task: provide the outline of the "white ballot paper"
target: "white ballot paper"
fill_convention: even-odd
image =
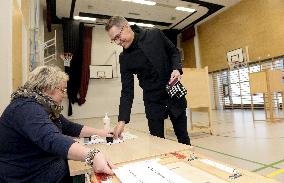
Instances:
[[[116,144],[124,142],[124,141],[137,138],[137,136],[132,134],[128,132],[124,132],[126,133],[122,133],[123,140],[122,138],[122,140],[120,139],[114,139],[112,143],[107,143],[110,144]],[[96,135],[93,135],[91,138],[91,140],[83,144],[99,144],[103,143],[107,144],[106,140]]]
[[[154,159],[156,160],[149,160],[143,161],[127,164],[123,166],[113,170],[115,174],[120,180],[123,183],[176,183],[191,183],[191,182],[180,176],[166,167],[158,163],[158,160]]]

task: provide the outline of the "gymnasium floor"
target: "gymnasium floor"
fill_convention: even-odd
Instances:
[[[254,126],[252,119],[252,114],[250,110],[226,110],[220,111],[213,110],[212,115],[212,124],[213,135],[206,133],[190,133],[191,141],[195,151],[224,162],[269,177],[284,183],[284,122],[278,122],[270,123],[263,121],[257,121]],[[145,114],[136,114],[131,116],[131,122],[126,126],[129,128],[148,133],[147,120],[146,122]],[[90,119],[73,120],[76,121],[80,121],[84,124],[92,126],[102,127],[102,118],[94,118]],[[193,112],[193,121],[206,121],[206,114]],[[256,119],[264,119],[264,112],[259,109],[256,113]],[[170,132],[165,137],[169,139],[175,140],[175,136]],[[117,117],[112,115],[111,120],[113,124],[117,121]],[[166,119],[166,127],[170,126],[170,122]]]

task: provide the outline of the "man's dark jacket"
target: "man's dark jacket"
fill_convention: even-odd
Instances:
[[[131,28],[139,35],[138,40],[138,46],[153,66],[157,72],[159,76],[159,81],[164,85],[163,89],[165,89],[167,84],[170,79],[171,74],[173,70],[179,70],[182,75],[182,68],[179,51],[171,41],[165,36],[161,30],[153,28],[154,29],[142,29],[136,25]],[[130,114],[134,96],[134,86],[129,86],[125,80],[123,75],[127,68],[128,67],[125,55],[125,49],[120,55],[120,67],[122,87],[121,96],[120,101],[119,114],[118,120],[128,123],[130,119]],[[167,102],[167,107],[175,116],[179,116],[183,112],[187,106],[186,99],[184,98],[178,99],[174,97]],[[150,116],[154,119],[161,115],[157,114],[159,110],[150,107],[146,107],[152,105],[145,105],[145,110],[147,118]],[[145,98],[149,98],[152,96],[144,96],[144,104],[145,102]],[[133,58],[132,62],[135,62],[135,58]]]

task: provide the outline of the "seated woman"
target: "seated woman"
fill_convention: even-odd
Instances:
[[[29,182],[27,183],[37,182],[41,183],[70,182],[69,169],[66,159],[85,161],[88,165],[92,166],[94,171],[98,173],[102,173],[113,174],[112,170],[113,166],[98,149],[91,149],[75,142],[71,137],[88,137],[93,135],[107,136],[111,134],[105,130],[101,130],[74,123],[65,118],[60,114],[62,110],[61,102],[66,95],[68,76],[57,67],[41,66],[32,71],[28,80],[25,84],[12,94],[11,98],[11,102],[7,107],[0,118],[0,182],[18,183],[23,182]]]

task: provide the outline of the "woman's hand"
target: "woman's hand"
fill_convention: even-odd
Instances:
[[[113,135],[113,131],[111,130],[101,129],[97,129],[96,134],[97,135],[103,137],[112,137]]]
[[[97,135],[103,137],[112,137],[113,135],[113,130],[97,129],[92,127],[84,126],[82,129],[79,137],[89,137],[93,135]]]
[[[100,152],[98,152],[95,156],[93,160],[93,169],[95,173],[105,173],[110,175],[114,175],[113,170],[112,172],[113,167],[114,169],[115,167],[111,162],[106,159],[104,155]]]

